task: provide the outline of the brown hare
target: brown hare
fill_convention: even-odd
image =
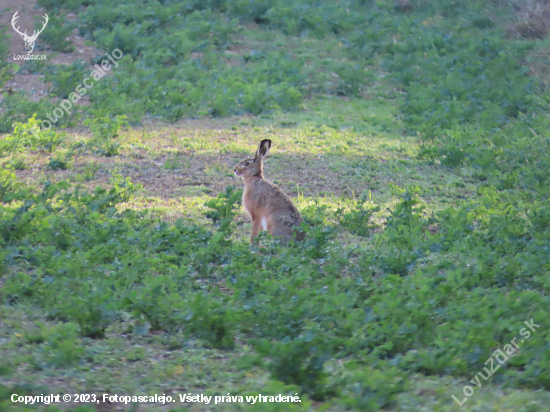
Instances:
[[[234,173],[243,180],[245,186],[242,199],[244,208],[251,218],[252,222],[251,245],[261,229],[267,230],[273,237],[282,237],[282,242],[287,243],[294,235],[294,239],[299,241],[304,239],[305,234],[293,227],[299,226],[303,220],[298,210],[288,196],[277,186],[263,178],[263,166],[262,159],[268,152],[271,146],[271,140],[265,139],[260,142],[254,158],[249,158],[242,161],[234,168]]]

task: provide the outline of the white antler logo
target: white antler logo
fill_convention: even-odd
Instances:
[[[19,27],[14,26],[18,17],[18,12],[17,10],[13,17],[11,22],[14,29],[17,33],[21,35],[25,43],[25,48],[28,53],[32,53],[35,45],[36,40],[39,34],[43,31],[47,24],[49,20],[48,16],[49,15],[45,14],[45,20],[43,26],[40,30],[34,30],[33,36],[29,36],[24,32],[19,31]]]

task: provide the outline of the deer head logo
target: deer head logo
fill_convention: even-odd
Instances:
[[[27,36],[26,31],[22,33],[16,25],[16,21],[18,17],[18,10],[15,14],[14,14],[11,22],[14,29],[17,33],[21,35],[25,43],[25,48],[27,53],[32,53],[35,45],[36,40],[39,34],[43,31],[47,24],[49,20],[48,16],[46,13],[42,28],[39,30],[34,30],[33,36]]]

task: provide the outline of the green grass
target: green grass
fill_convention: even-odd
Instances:
[[[49,154],[35,150],[27,166],[40,173],[29,174],[19,170],[28,190],[38,191],[46,178],[52,182],[68,180],[70,187],[81,184],[91,189],[98,185],[106,187],[113,171],[143,185],[142,189],[117,206],[120,211],[129,208],[166,222],[165,231],[178,219],[186,225],[197,224],[210,230],[217,230],[206,217],[204,203],[231,185],[238,187],[242,185],[231,173],[233,164],[254,150],[256,141],[267,135],[273,139],[273,149],[266,161],[266,177],[277,182],[291,195],[306,218],[314,225],[340,225],[342,213],[354,213],[357,198],[370,193],[371,204],[382,208],[373,214],[372,227],[366,237],[354,235],[343,226],[336,233],[336,243],[328,246],[329,256],[311,261],[320,268],[334,260],[325,288],[347,289],[366,281],[354,293],[375,288],[380,300],[388,293],[383,284],[387,272],[367,257],[382,250],[387,240],[387,219],[400,201],[399,187],[418,187],[419,196],[425,203],[425,217],[467,202],[481,202],[483,182],[469,177],[468,167],[448,168],[418,159],[418,140],[383,132],[370,134],[315,126],[306,112],[304,118],[295,117],[296,124],[280,127],[278,119],[257,119],[258,126],[240,125],[223,128],[198,121],[179,126],[159,127],[149,131],[131,130],[120,136],[121,151],[118,156],[108,157],[86,154],[75,156],[73,169],[48,171]],[[59,376],[57,383],[48,386],[48,391],[131,393],[184,392],[249,394],[281,391],[269,373],[269,360],[257,354],[249,331],[235,332],[235,347],[229,350],[214,349],[210,341],[187,333],[185,328],[151,331],[144,336],[135,332],[136,324],[147,320],[123,309],[120,319],[108,320],[104,338],[97,340],[77,336],[73,342],[76,353],[75,363],[56,365],[55,349],[48,349],[48,337],[35,339],[60,323],[50,311],[59,304],[47,302],[31,291],[39,286],[31,278],[51,275],[36,273],[33,254],[42,252],[29,250],[26,260],[9,260],[3,279],[4,298],[8,305],[3,307],[2,350],[12,372],[9,382],[23,384],[46,380],[46,376]],[[390,409],[406,410],[420,407],[452,411],[456,407],[449,396],[461,394],[461,389],[482,367],[472,366],[464,370],[462,377],[444,376],[438,379],[413,372],[403,393],[396,396]],[[471,412],[484,405],[493,408],[516,405],[526,411],[546,402],[547,393],[508,389],[497,381],[485,384],[464,407]],[[466,243],[446,252],[435,250],[416,262],[414,282],[439,276],[443,268],[476,261],[475,252],[462,257]],[[190,272],[181,279],[196,285],[190,288],[234,297],[237,307],[243,303],[232,281],[226,283],[223,267],[210,266],[204,274]],[[243,252],[274,259],[278,250],[263,238],[266,249],[246,252],[250,223],[239,207],[228,239]],[[152,263],[164,255],[153,243],[148,246],[129,246],[124,256],[149,255],[144,274],[158,271],[159,276],[182,276],[177,266]],[[325,361],[329,387],[342,385],[345,363],[358,362],[359,371],[365,354],[361,351]],[[126,278],[114,262],[101,258],[96,279]],[[301,405],[323,410],[341,410],[342,405],[338,397]],[[325,283],[322,279],[306,278],[291,270],[279,280],[297,278],[308,283]],[[519,317],[502,336],[503,342],[514,337],[522,321]],[[67,268],[53,278],[55,284],[81,270]],[[4,205],[4,222],[23,203]],[[447,224],[439,218],[431,229],[440,233]],[[148,224],[127,216],[129,224],[146,228]],[[252,278],[258,281],[269,272],[258,272],[251,268]],[[218,410],[239,410],[236,405],[216,405]],[[95,172],[88,180],[79,177],[94,168]],[[349,263],[338,262],[340,253],[349,257]],[[49,233],[53,215],[42,230]],[[167,158],[178,166],[165,168]],[[63,259],[56,264],[65,267],[70,260]],[[298,388],[287,388],[285,393],[302,391]],[[6,156],[2,162],[10,164],[12,157]],[[466,271],[464,281],[475,275]],[[377,368],[386,371],[385,360]],[[320,101],[321,108],[331,103]],[[536,304],[524,316],[532,314]],[[49,310],[39,309],[44,303]],[[39,244],[51,242],[44,238]],[[207,410],[194,405],[195,410]]]
[[[112,394],[300,395],[299,404],[141,405],[139,410],[302,411],[544,411],[550,400],[549,264],[548,117],[549,96],[543,79],[525,69],[530,55],[546,48],[548,41],[503,38],[505,26],[513,16],[508,4],[419,0],[408,14],[391,2],[294,3],[249,1],[192,3],[144,4],[118,3],[116,10],[95,2],[85,9],[77,2],[40,2],[55,14],[60,6],[79,12],[81,32],[105,49],[121,47],[127,55],[116,73],[93,88],[92,105],[82,111],[89,130],[43,131],[32,137],[27,130],[37,121],[24,111],[47,110],[45,103],[29,103],[17,96],[3,98],[5,121],[21,119],[0,142],[0,408],[8,410],[52,410],[77,408],[78,404],[26,407],[9,402],[11,394],[71,393]],[[263,233],[258,246],[248,246],[251,224],[240,203],[241,181],[231,173],[235,164],[252,153],[264,137],[274,142],[265,164],[265,176],[288,192],[305,218],[306,242],[285,247]],[[471,383],[494,351],[505,347],[531,319],[540,326],[519,344],[520,351],[478,388]],[[79,65],[70,69],[46,68],[53,81],[66,88],[63,79],[79,79]],[[462,399],[466,384],[475,391],[461,409],[450,396]],[[129,42],[133,30],[141,42]]]

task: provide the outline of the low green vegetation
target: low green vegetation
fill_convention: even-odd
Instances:
[[[22,93],[3,96],[1,128],[8,132],[0,141],[0,342],[0,406],[9,410],[31,410],[8,400],[11,394],[74,393],[253,395],[300,394],[301,404],[170,404],[165,410],[343,411],[418,410],[457,411],[466,384],[475,390],[461,409],[471,412],[485,410],[543,411],[550,401],[550,324],[546,315],[550,306],[549,106],[548,77],[530,66],[531,57],[548,48],[548,40],[513,37],[508,30],[514,11],[510,2],[399,1],[287,2],[279,1],[83,2],[38,1],[49,13],[77,12],[79,32],[107,53],[117,47],[126,55],[112,74],[101,79],[90,91],[90,103],[63,124],[82,120],[89,133],[52,130],[29,133],[54,102],[27,100]],[[250,225],[241,205],[242,183],[233,176],[231,168],[267,136],[275,142],[264,173],[292,196],[304,217],[305,242],[283,246],[264,233],[258,246],[248,246]],[[22,67],[17,70],[43,72],[52,85],[52,96],[66,97],[88,69],[78,62],[70,66]],[[472,382],[495,351],[517,339],[520,351],[479,386]],[[526,321],[537,324],[528,336],[520,332]],[[151,117],[182,123],[139,123]],[[52,37],[70,24],[60,18]]]

